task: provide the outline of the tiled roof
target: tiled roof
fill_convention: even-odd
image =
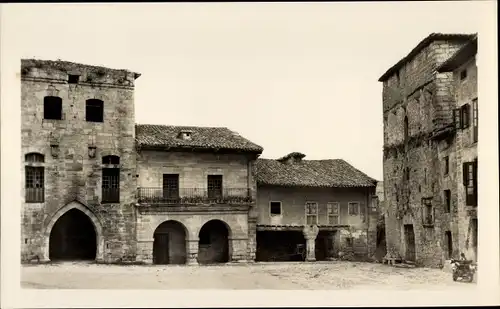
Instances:
[[[225,127],[205,127],[183,126],[151,125],[149,124],[136,124],[136,143],[139,148],[158,148],[181,149],[227,150],[249,152],[262,154],[263,148],[257,145]],[[187,132],[191,135],[189,139],[183,139],[178,136],[183,132]]]
[[[451,57],[446,61],[439,67],[437,69],[438,72],[448,72],[454,70],[459,67],[471,58],[477,54],[477,34],[472,40],[460,49]]]
[[[358,170],[342,159],[320,160],[302,160],[292,163],[284,163],[277,160],[267,159],[258,159],[256,165],[256,175],[258,184],[262,184],[284,186],[319,187],[375,187],[377,181]]]
[[[464,41],[472,39],[476,35],[472,34],[454,34],[436,33],[432,33],[425,38],[412,49],[408,55],[403,58],[398,62],[390,68],[380,77],[378,81],[382,82],[386,80],[398,70],[417,55],[417,54],[434,41],[440,40],[453,41]]]

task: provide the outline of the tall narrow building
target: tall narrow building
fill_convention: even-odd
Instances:
[[[418,265],[439,266],[452,255],[456,255],[455,251],[449,250],[449,242],[446,235],[453,231],[455,224],[453,212],[457,207],[457,195],[459,191],[457,184],[457,159],[455,153],[456,133],[454,117],[455,98],[453,72],[438,72],[437,68],[475,36],[467,34],[447,34],[433,33],[424,39],[406,56],[384,73],[379,80],[383,85],[384,152],[383,159],[386,214],[385,215],[388,258],[396,258],[414,262]]]

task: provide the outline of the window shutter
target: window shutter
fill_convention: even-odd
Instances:
[[[467,128],[469,127],[470,119],[470,105],[468,104],[466,104],[462,106],[462,128]]]
[[[460,129],[461,127],[461,121],[460,108],[459,110],[458,108],[453,110],[453,120],[455,128],[456,129]]]

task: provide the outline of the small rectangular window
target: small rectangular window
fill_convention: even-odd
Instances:
[[[327,220],[329,225],[336,225],[340,224],[340,204],[337,202],[333,202],[331,203],[327,203]]]
[[[359,202],[349,202],[348,205],[348,214],[351,216],[356,216],[360,215],[360,206]]]
[[[445,213],[450,213],[451,211],[451,191],[449,190],[444,190],[444,199]]]
[[[79,75],[70,75],[72,74],[68,75],[68,83],[71,84],[77,84],[79,81]]]
[[[104,104],[102,100],[94,99],[90,99],[86,101],[86,121],[91,122],[103,122],[104,107],[103,103]]]
[[[465,69],[461,71],[460,74],[460,80],[463,80],[467,78],[467,70]]]
[[[423,225],[426,226],[432,226],[434,223],[434,209],[432,203],[432,198],[422,198],[422,217]]]
[[[306,224],[309,225],[317,225],[318,223],[318,204],[315,202],[307,202],[305,206],[306,210]]]
[[[444,175],[448,175],[449,173],[449,157],[447,156],[445,157],[444,158]]]
[[[57,120],[62,120],[63,117],[62,112],[62,98],[53,96],[46,96],[48,97],[44,97],[44,119]]]
[[[281,215],[281,202],[270,202],[270,212],[271,216],[274,216]]]

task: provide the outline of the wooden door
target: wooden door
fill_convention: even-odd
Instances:
[[[154,236],[154,246],[153,263],[156,264],[169,264],[169,235],[166,233],[159,233]]]

